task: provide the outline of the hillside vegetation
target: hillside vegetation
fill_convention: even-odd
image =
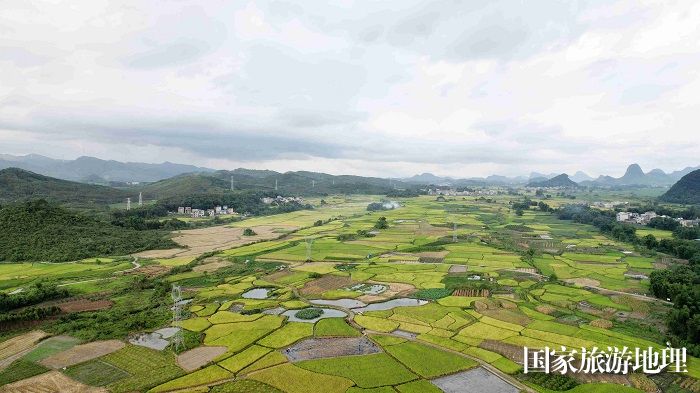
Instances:
[[[0,169],[0,202],[22,201],[32,199],[45,199],[57,202],[80,203],[112,203],[122,201],[127,197],[127,192],[104,186],[86,184],[53,178],[16,168]]]
[[[696,170],[681,178],[678,182],[671,187],[665,194],[661,196],[661,200],[667,202],[686,204],[700,204],[700,170]]]
[[[117,226],[88,216],[72,212],[57,205],[43,200],[37,200],[1,206],[0,211],[0,261],[49,261],[53,262],[77,260],[90,257],[114,255],[123,255],[148,249],[176,247],[175,243],[165,237],[166,233],[162,231],[138,231]]]

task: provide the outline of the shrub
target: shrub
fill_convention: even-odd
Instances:
[[[323,313],[324,313],[322,309],[314,308],[306,308],[299,311],[294,316],[300,319],[309,320],[317,318],[323,315]]]

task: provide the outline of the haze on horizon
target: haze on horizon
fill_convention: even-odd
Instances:
[[[398,1],[313,3],[278,1],[200,2],[91,1],[4,2],[0,18],[0,154],[39,154],[68,160],[84,155],[121,161],[150,162],[168,161],[224,169],[240,167],[397,177],[426,172],[455,177],[586,171],[590,175],[621,175],[629,163],[639,163],[646,172],[657,167],[668,172],[700,164],[697,118],[700,106],[700,3],[689,1],[645,3],[630,2]]]

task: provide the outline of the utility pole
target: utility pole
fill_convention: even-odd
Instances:
[[[138,205],[141,206],[143,205],[142,194],[142,192],[139,192],[139,194]]]
[[[130,210],[131,206],[131,198],[127,198],[127,205],[126,209],[127,211]]]

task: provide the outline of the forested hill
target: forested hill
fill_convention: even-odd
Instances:
[[[0,202],[21,201],[40,198],[58,202],[81,203],[112,203],[122,201],[129,195],[125,191],[103,186],[80,183],[48,177],[17,168],[0,169]]]
[[[44,200],[28,201],[0,206],[0,261],[46,261],[57,262],[77,260],[91,257],[117,255],[123,255],[148,249],[169,248],[176,247],[175,243],[166,238],[167,231],[139,231],[116,226],[89,216],[75,213]]]
[[[664,194],[660,198],[662,201],[674,203],[689,204],[700,204],[700,169],[689,173],[683,177]]]
[[[387,179],[360,176],[336,175],[304,171],[280,173],[272,171],[262,171],[237,169],[233,171],[219,171],[212,173],[198,173],[181,175],[149,184],[140,188],[145,198],[154,199],[159,199],[196,194],[211,194],[222,193],[230,190],[232,178],[234,190],[251,190],[276,193],[280,195],[296,195],[307,196],[343,193],[344,194],[389,194],[403,189],[416,190],[418,186]]]

